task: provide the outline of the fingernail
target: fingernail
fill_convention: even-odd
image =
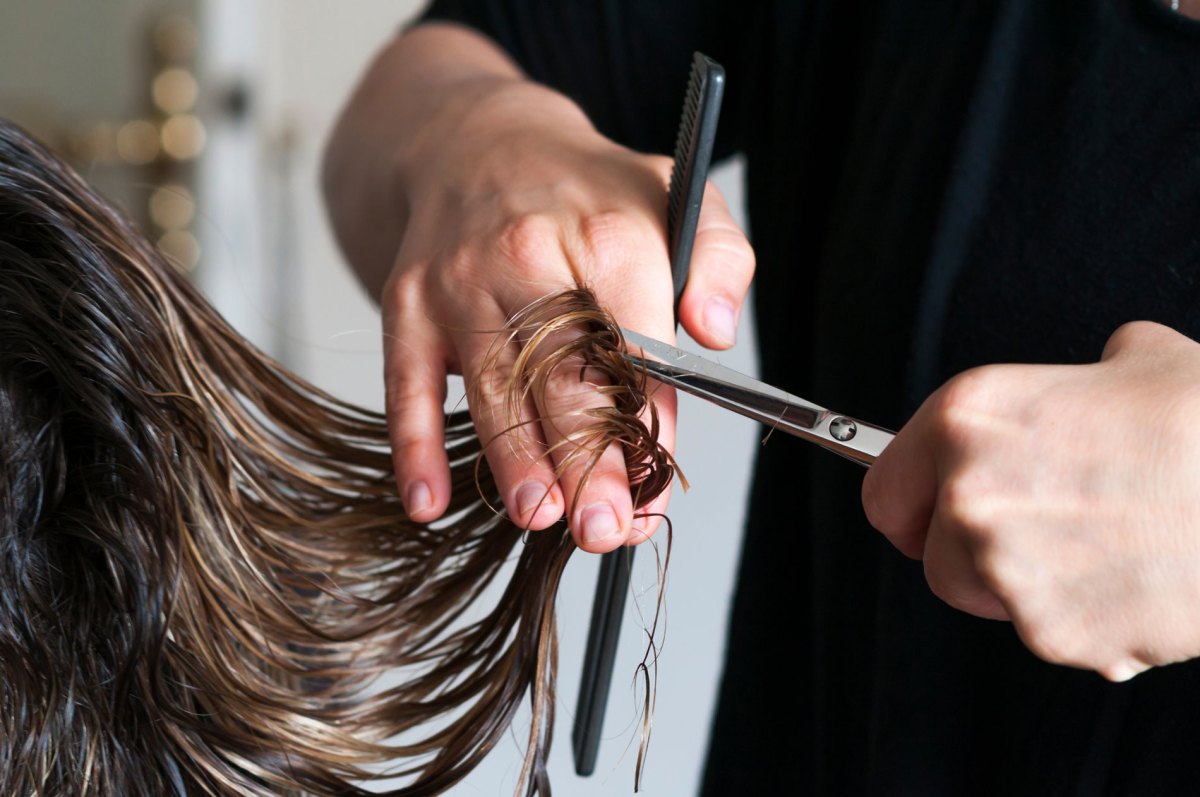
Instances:
[[[546,485],[536,481],[527,481],[520,486],[516,494],[516,503],[520,517],[532,520],[534,514],[538,509],[552,504],[553,502],[549,495],[549,489]]]
[[[432,506],[433,502],[432,494],[428,486],[424,481],[419,480],[410,484],[406,491],[405,498],[405,507],[407,512],[410,516],[414,514],[422,511]]]
[[[620,529],[620,524],[617,516],[611,504],[607,502],[598,502],[585,507],[580,516],[582,538],[584,542],[591,544],[597,543],[607,539],[618,533]]]
[[[729,301],[721,297],[713,297],[707,302],[704,312],[704,324],[709,333],[726,345],[733,345],[736,339],[737,317],[736,310]]]

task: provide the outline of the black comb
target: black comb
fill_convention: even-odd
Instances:
[[[725,79],[723,67],[698,51],[693,57],[693,63],[678,130],[667,204],[667,229],[675,299],[675,314],[678,325],[678,305],[686,284],[707,176],[713,151]]]
[[[694,56],[679,126],[667,202],[667,228],[674,292],[674,307],[677,324],[679,302],[687,281],[694,241],[714,143],[724,85],[724,70],[718,63],[698,52]],[[615,659],[635,548],[623,547],[602,556],[589,631],[572,738],[576,773],[588,777],[594,772]]]

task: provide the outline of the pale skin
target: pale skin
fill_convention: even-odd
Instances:
[[[383,315],[387,401],[398,483],[408,511],[416,520],[434,520],[446,509],[450,487],[441,429],[446,373],[462,373],[471,397],[470,409],[482,439],[489,442],[513,424],[503,405],[506,352],[497,370],[484,369],[489,346],[509,316],[542,296],[588,284],[621,324],[661,339],[673,341],[672,295],[663,219],[670,158],[636,153],[601,137],[573,102],[525,79],[504,53],[480,35],[455,26],[431,25],[407,33],[380,54],[347,108],[328,148],[324,170],[326,193],[339,240],[367,289],[379,300]],[[658,522],[651,517],[635,520],[622,454],[616,446],[607,451],[580,491],[581,465],[555,476],[554,459],[543,454],[580,422],[569,413],[602,402],[588,385],[566,377],[540,406],[526,406],[522,420],[553,417],[557,422],[526,426],[489,445],[486,454],[509,514],[532,530],[547,528],[566,513],[578,544],[587,551],[602,552],[648,537]],[[727,349],[734,342],[737,318],[753,272],[753,252],[715,188],[706,194],[688,288],[679,307],[682,325],[704,346]],[[666,446],[673,443],[675,403],[671,390],[655,394]],[[665,509],[666,495],[649,512]]]
[[[559,418],[511,431],[500,388],[515,350],[505,350],[496,369],[484,368],[488,347],[508,316],[544,295],[587,283],[622,325],[668,341],[675,335],[662,206],[670,159],[633,152],[602,137],[571,100],[527,80],[503,52],[481,35],[453,25],[425,25],[407,32],[380,53],[347,106],[325,154],[325,193],[339,241],[363,283],[379,302],[383,313],[387,405],[398,485],[410,515],[425,522],[441,517],[449,499],[449,470],[442,444],[442,409],[448,373],[463,374],[481,438],[507,510],[519,523],[538,531],[566,516],[579,547],[597,553],[646,539],[657,523],[634,515],[621,452],[611,447],[584,485],[578,466],[555,474],[554,457],[543,454],[579,423],[570,412],[605,402],[590,385],[565,377],[541,405],[523,407],[523,418]],[[929,398],[868,473],[862,491],[867,518],[905,554],[922,559],[932,591],[951,605],[982,617],[1010,620],[1030,650],[1048,661],[1091,669],[1117,681],[1153,666],[1200,656],[1200,453],[1200,345],[1164,327],[1142,323],[1117,330],[1098,364],[1057,366],[992,365],[958,376]],[[716,190],[709,186],[679,321],[698,342],[711,349],[729,348],[754,269],[753,251]],[[674,440],[675,395],[664,389],[655,394],[666,446]],[[649,511],[665,510],[665,495]]]
[[[1200,410],[1200,345],[1162,325],[1140,322],[1123,326],[1111,336],[1099,363],[1087,365],[993,365],[969,371],[950,381],[928,399],[866,475],[862,501],[869,520],[905,554],[922,560],[931,590],[950,605],[979,616],[1012,621],[1027,647],[1048,661],[1096,670],[1111,680],[1124,680],[1147,668],[1200,655]]]

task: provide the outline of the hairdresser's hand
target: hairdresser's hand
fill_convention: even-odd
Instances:
[[[665,196],[671,160],[632,152],[600,136],[577,106],[562,96],[517,77],[455,83],[397,159],[403,211],[395,224],[404,231],[388,261],[379,292],[385,333],[387,400],[398,483],[411,516],[427,522],[444,513],[451,489],[441,423],[447,373],[464,374],[471,409],[492,470],[508,511],[517,522],[534,529],[546,528],[566,513],[578,544],[596,553],[644,539],[658,522],[634,519],[622,450],[612,445],[575,497],[583,475],[579,465],[558,472],[546,451],[581,422],[572,412],[612,403],[591,385],[580,383],[578,369],[565,369],[549,395],[533,397],[516,420],[506,413],[504,388],[517,343],[504,351],[497,368],[487,368],[489,348],[509,317],[541,297],[581,285],[589,286],[620,324],[666,341],[674,340],[673,296],[665,236]],[[723,349],[733,344],[737,318],[753,271],[753,254],[717,191],[709,187],[680,318],[685,327],[702,345]],[[663,425],[660,439],[669,449],[674,444],[674,392],[663,389],[654,394]],[[514,422],[536,418],[557,421],[512,428]],[[653,511],[666,507],[664,495]]]
[[[949,382],[923,405],[869,472],[862,489],[869,520],[908,556],[923,559],[930,588],[950,605],[979,616],[1012,620],[1028,648],[1048,661],[1097,670],[1111,680],[1123,680],[1149,667],[1200,656],[1200,391],[1200,345],[1164,327],[1144,322],[1124,326],[1111,337],[1099,364],[1079,366],[991,366],[970,371]]]

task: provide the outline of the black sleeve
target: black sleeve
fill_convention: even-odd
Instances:
[[[693,51],[702,51],[724,65],[731,81],[735,79],[736,35],[731,14],[723,13],[717,0],[690,2],[655,0],[433,0],[420,21],[451,21],[475,28],[499,43],[533,79],[559,90],[580,104],[601,133],[636,150],[668,154],[672,151]],[[722,114],[716,156],[726,155],[738,148],[732,114]]]

